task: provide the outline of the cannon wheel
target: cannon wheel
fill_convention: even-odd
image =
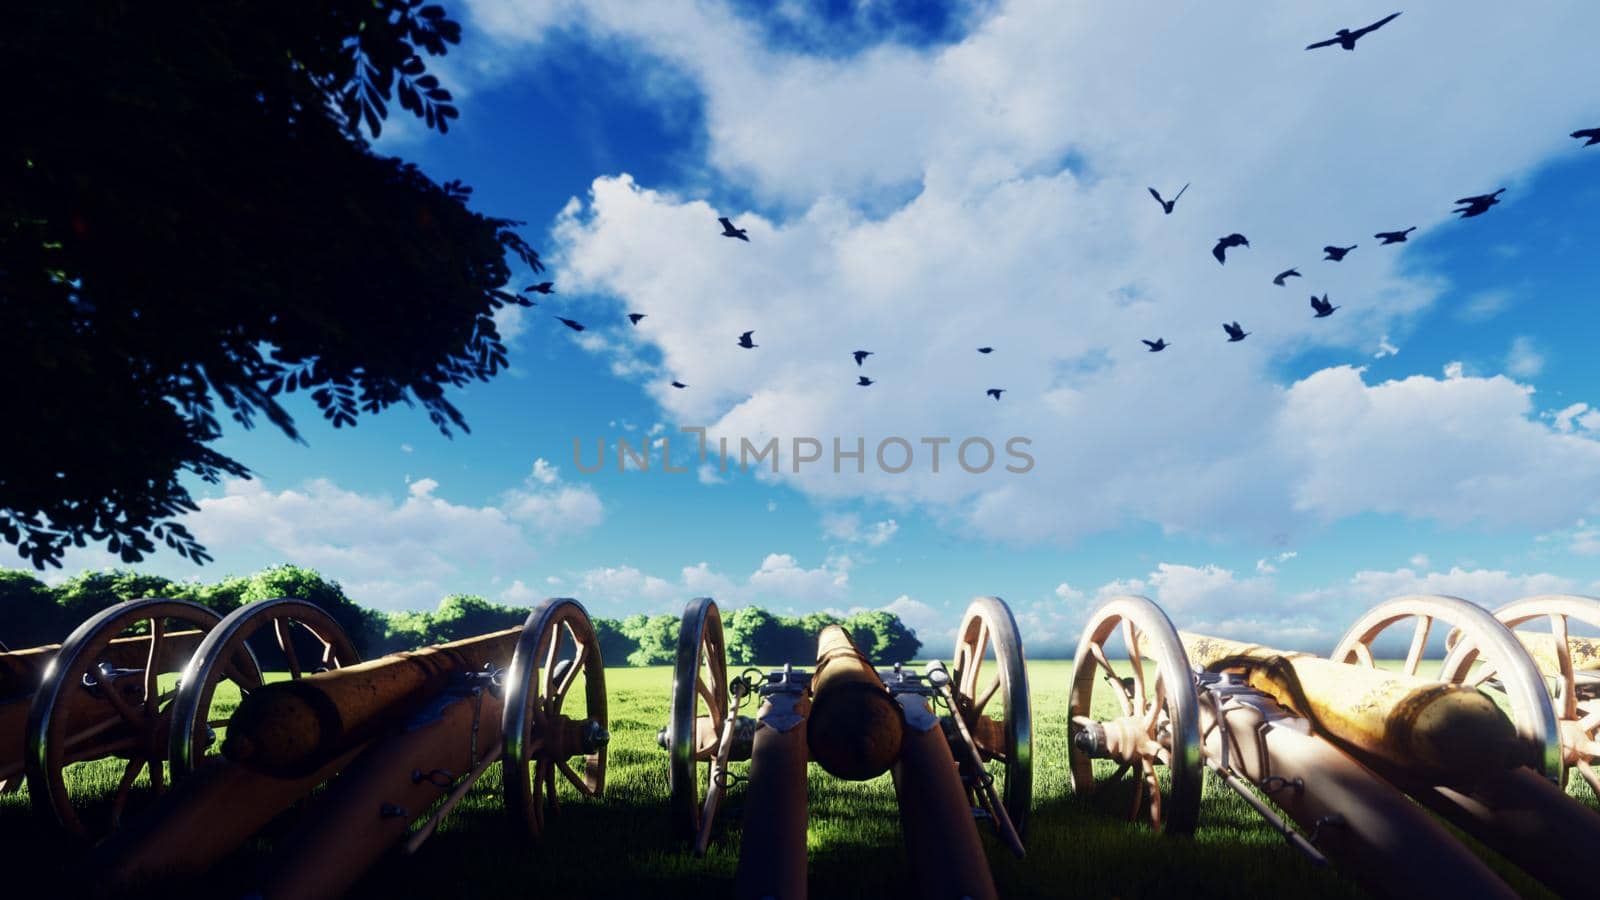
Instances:
[[[677,645],[668,731],[670,810],[674,826],[685,841],[695,844],[701,831],[703,814],[715,815],[715,810],[702,811],[705,790],[701,785],[698,763],[705,761],[709,788],[710,768],[719,748],[721,728],[711,728],[711,743],[699,745],[697,721],[704,715],[716,726],[726,718],[730,697],[723,629],[717,604],[709,597],[691,599],[682,617]]]
[[[1564,783],[1569,769],[1574,767],[1600,797],[1600,778],[1592,765],[1600,755],[1600,699],[1592,695],[1593,681],[1580,687],[1580,672],[1594,668],[1592,660],[1584,660],[1589,666],[1574,665],[1573,647],[1568,640],[1570,619],[1600,628],[1600,599],[1574,595],[1540,595],[1515,601],[1495,611],[1494,616],[1510,629],[1542,619],[1549,620],[1551,638],[1549,654],[1531,653],[1537,666],[1554,682],[1554,706],[1561,738]],[[1458,682],[1466,681],[1479,654],[1470,642],[1455,639],[1441,669],[1441,679]]]
[[[1456,649],[1484,657],[1485,666],[1472,678],[1451,679],[1479,688],[1493,676],[1502,684],[1519,738],[1528,747],[1526,764],[1560,784],[1563,780],[1560,735],[1554,710],[1542,677],[1529,655],[1509,629],[1484,608],[1460,598],[1441,595],[1407,595],[1385,600],[1363,614],[1341,639],[1330,656],[1334,661],[1374,667],[1372,644],[1384,631],[1399,623],[1412,620],[1412,635],[1402,671],[1417,676],[1434,622],[1443,622],[1462,633]]]
[[[519,819],[530,839],[541,836],[546,814],[558,811],[557,774],[564,778],[583,797],[598,797],[604,790],[609,722],[603,660],[593,625],[583,606],[571,598],[556,598],[544,600],[527,618],[506,677],[502,721],[504,748],[502,768],[506,806]],[[584,718],[574,721],[563,707],[580,676],[583,681]],[[570,763],[571,756],[583,756],[581,775]],[[579,735],[566,733],[575,727]]]
[[[1030,698],[1024,654],[1015,620],[1008,606],[997,597],[977,597],[970,603],[958,631],[954,655],[953,678],[957,705],[984,762],[1000,761],[1003,774],[1002,794],[1004,807],[1018,835],[1026,836],[1026,823],[1032,800],[1032,746]],[[982,672],[987,652],[993,649],[995,673],[985,681]],[[998,719],[991,704],[997,696],[1003,705]]]
[[[140,773],[148,766],[150,788],[155,795],[164,791],[171,700],[176,690],[161,690],[160,676],[178,673],[186,661],[163,659],[163,642],[172,622],[208,631],[221,620],[214,611],[193,602],[164,599],[142,599],[110,606],[80,624],[63,643],[30,705],[26,729],[26,777],[32,804],[71,833],[87,838],[101,836],[119,825]],[[108,820],[89,825],[79,815],[68,790],[67,768],[74,763],[113,756],[127,759],[111,804]],[[139,624],[147,625],[148,649],[137,692],[106,689],[99,682],[104,652],[111,642]],[[105,698],[103,707],[92,698]]]
[[[1119,710],[1110,723],[1139,738],[1143,746],[1136,757],[1126,760],[1104,783],[1118,781],[1130,768],[1138,767],[1130,821],[1139,821],[1147,807],[1151,826],[1167,834],[1191,834],[1197,824],[1203,783],[1198,702],[1194,678],[1177,632],[1162,610],[1146,597],[1120,596],[1109,600],[1095,612],[1084,632],[1075,657],[1069,697],[1069,758],[1075,794],[1090,798],[1101,786],[1094,777],[1094,760],[1075,742],[1076,734],[1095,719],[1094,690],[1097,684],[1107,684]],[[1131,677],[1124,679],[1113,665],[1104,647],[1107,640],[1120,631]],[[1166,765],[1171,781],[1164,797],[1157,776],[1157,765]]]
[[[279,649],[283,652],[291,680],[307,674],[295,646],[295,630],[302,630],[322,646],[311,672],[344,667],[360,661],[360,657],[342,627],[318,606],[297,599],[283,598],[246,604],[225,617],[203,638],[183,672],[177,695],[173,702],[169,744],[170,773],[174,781],[188,775],[203,762],[213,737],[211,728],[226,724],[226,720],[209,721],[214,692],[222,679],[231,679],[245,695],[262,684],[262,672],[248,639],[270,624]]]

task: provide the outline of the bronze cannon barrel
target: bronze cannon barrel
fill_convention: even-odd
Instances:
[[[60,643],[0,653],[0,699],[31,695],[37,688],[60,649]],[[144,668],[148,663],[149,635],[133,635],[112,640],[98,659],[118,668]],[[204,635],[199,629],[186,629],[165,634],[157,666],[162,671],[170,671],[181,667],[192,655]]]
[[[403,652],[332,671],[317,673],[297,680],[273,683],[248,694],[230,720],[222,751],[230,759],[261,771],[284,776],[304,774],[367,739],[384,726],[405,717],[444,688],[453,674],[481,670],[486,664],[503,665],[509,663],[522,630],[518,627],[415,651]]]
[[[738,900],[804,900],[807,895],[807,833],[808,817],[806,720],[811,701],[802,689],[768,694],[762,705],[753,741],[740,852],[732,894]]]
[[[892,769],[907,857],[912,861],[915,896],[935,900],[966,898],[985,900],[998,897],[970,803],[949,744],[935,714],[924,698],[912,694],[900,696],[907,712],[902,751]]]
[[[812,708],[806,731],[811,758],[831,774],[849,780],[867,780],[885,773],[899,757],[903,735],[903,722],[898,704],[893,700],[872,664],[855,646],[848,633],[840,625],[828,625],[819,633],[817,663],[811,682]]]
[[[1313,723],[1323,733],[1357,751],[1418,776],[1446,779],[1473,778],[1514,767],[1525,754],[1514,726],[1489,697],[1472,688],[1330,661],[1318,657],[1184,632],[1180,635],[1192,665],[1206,670],[1245,669],[1249,684]]]

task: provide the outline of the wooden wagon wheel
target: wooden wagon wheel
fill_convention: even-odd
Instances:
[[[724,634],[717,604],[709,597],[691,599],[682,617],[676,651],[669,724],[665,738],[669,757],[669,808],[674,827],[685,841],[698,847],[701,831],[709,831],[717,809],[705,807],[712,767],[720,748],[721,724],[726,717],[730,700]],[[707,764],[704,786],[700,773],[700,762]]]
[[[26,731],[26,778],[33,807],[56,821],[67,831],[83,837],[99,837],[119,825],[142,770],[149,769],[149,793],[158,794],[164,790],[171,699],[177,689],[160,685],[162,675],[176,675],[189,660],[186,652],[179,659],[165,639],[174,622],[208,631],[220,620],[218,614],[202,605],[180,600],[146,599],[124,602],[103,610],[79,625],[60,647],[30,705]],[[75,763],[115,756],[126,760],[105,820],[81,817],[72,797],[66,770]],[[117,668],[104,658],[111,641],[142,624],[147,626],[143,669]]]
[[[505,679],[505,698],[502,720],[504,747],[502,766],[506,806],[533,839],[542,833],[546,814],[559,810],[558,774],[584,797],[596,797],[603,793],[609,736],[604,664],[592,623],[581,603],[565,597],[544,600],[526,620]],[[580,680],[583,709],[577,717],[566,705]],[[581,773],[572,765],[571,758],[582,756]]]
[[[1018,835],[1024,837],[1032,799],[1032,746],[1030,697],[1024,654],[1015,619],[1006,604],[997,597],[977,597],[970,603],[957,633],[952,678],[958,710],[984,762],[1000,762],[1003,805]],[[992,674],[985,674],[986,656],[993,652]]]
[[[1119,595],[1098,608],[1086,628],[1075,657],[1069,700],[1069,758],[1075,794],[1087,798],[1132,770],[1136,779],[1129,820],[1147,819],[1156,830],[1169,834],[1187,834],[1195,830],[1203,785],[1198,703],[1193,673],[1176,630],[1158,606],[1145,597]],[[1121,634],[1129,677],[1115,667],[1104,645],[1115,634]],[[1096,718],[1095,687],[1106,686],[1117,707],[1109,718]],[[1106,756],[1118,763],[1115,773],[1097,783],[1094,771],[1094,756]],[[1156,772],[1159,765],[1167,767],[1171,784],[1163,795]],[[1093,734],[1105,743],[1094,755],[1086,744]]]
[[[1540,672],[1513,633],[1484,608],[1460,598],[1440,595],[1407,595],[1386,600],[1366,612],[1342,637],[1330,657],[1335,661],[1374,667],[1372,645],[1384,631],[1401,622],[1412,621],[1412,632],[1403,670],[1407,675],[1417,675],[1435,622],[1442,622],[1462,633],[1457,649],[1474,654],[1467,667],[1481,656],[1484,666],[1474,677],[1444,678],[1481,688],[1493,677],[1505,694],[1520,741],[1527,747],[1524,763],[1560,784],[1563,770],[1560,734],[1554,709]]]
[[[1569,620],[1576,620],[1592,627],[1600,627],[1600,599],[1573,595],[1541,595],[1517,600],[1494,611],[1495,618],[1511,629],[1544,620],[1549,622],[1550,632],[1522,632],[1516,633],[1541,672],[1546,676],[1558,724],[1563,766],[1563,785],[1570,769],[1574,767],[1600,797],[1600,779],[1593,766],[1600,754],[1600,664],[1600,640],[1570,637]],[[1441,670],[1441,679],[1459,682],[1466,681],[1480,655],[1473,643],[1451,634],[1452,642]]]
[[[203,638],[183,672],[173,704],[168,753],[173,781],[188,775],[204,761],[208,749],[215,743],[213,728],[225,725],[227,720],[212,716],[212,702],[218,684],[225,679],[233,681],[244,695],[262,685],[262,668],[249,640],[270,624],[277,649],[292,680],[305,674],[348,666],[361,660],[341,625],[319,607],[299,599],[283,598],[250,603],[228,614]],[[317,656],[302,658],[303,649],[314,649]]]

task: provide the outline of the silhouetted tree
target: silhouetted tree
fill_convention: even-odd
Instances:
[[[0,154],[0,492],[0,538],[39,568],[59,564],[66,546],[95,542],[132,563],[162,542],[197,562],[211,558],[174,517],[196,508],[181,475],[213,482],[249,469],[210,446],[220,434],[217,404],[245,428],[262,416],[294,440],[300,436],[279,395],[302,391],[336,428],[397,403],[420,404],[442,433],[468,429],[444,390],[491,377],[507,365],[492,315],[499,307],[529,302],[506,288],[513,260],[538,271],[539,257],[512,229],[518,223],[473,212],[467,205],[470,189],[457,182],[437,183],[413,166],[371,148],[393,101],[442,133],[458,112],[423,60],[459,41],[460,29],[440,7],[415,0],[327,0],[315,3],[263,3],[228,0],[122,3],[88,0],[20,0],[7,4],[0,33],[0,77],[8,102]]]
[[[870,610],[856,613],[845,620],[843,624],[861,651],[878,666],[887,668],[896,663],[908,662],[915,659],[921,647],[921,642],[912,631],[895,614],[881,610]]]
[[[27,572],[14,569],[0,569],[0,608],[5,611],[0,620],[0,646],[13,650],[59,642],[65,638],[75,624],[56,603],[54,595],[48,586]]]

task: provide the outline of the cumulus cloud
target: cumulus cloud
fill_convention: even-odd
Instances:
[[[849,574],[854,562],[849,556],[834,556],[811,568],[789,553],[767,553],[756,568],[746,575],[727,574],[703,562],[681,568],[675,575],[659,576],[628,565],[592,568],[576,574],[577,596],[602,614],[611,615],[641,611],[678,613],[690,597],[712,596],[726,609],[755,603],[776,611],[806,611],[841,605],[850,599]]]
[[[1506,371],[1512,375],[1523,378],[1532,378],[1542,373],[1545,365],[1545,355],[1539,351],[1532,338],[1527,336],[1519,336],[1514,338],[1506,357],[1505,364]]]
[[[891,518],[864,525],[858,513],[837,513],[825,516],[823,520],[824,535],[833,539],[853,543],[858,543],[875,548],[887,543],[899,529],[897,522]]]
[[[1285,386],[1281,364],[1308,350],[1359,358],[1390,354],[1446,285],[1393,254],[1362,253],[1315,276],[1342,311],[1325,321],[1257,286],[1338,234],[1361,235],[1402,219],[1429,231],[1457,227],[1439,198],[1510,182],[1546,159],[1586,100],[1550,90],[1588,63],[1583,23],[1600,24],[1600,8],[1561,3],[1561,30],[1486,1],[1452,5],[1447,16],[1417,11],[1357,53],[1310,57],[1300,48],[1328,27],[1324,14],[1294,5],[1264,9],[1241,21],[1202,7],[1168,10],[1155,28],[1140,3],[1073,6],[1023,0],[999,5],[958,43],[929,50],[889,44],[826,60],[766,46],[758,30],[721,3],[476,2],[471,18],[516,53],[556,32],[630,50],[647,90],[658,75],[696,94],[705,117],[704,163],[715,178],[757,198],[760,210],[714,207],[695,183],[663,187],[612,172],[566,206],[555,224],[555,253],[569,289],[653,310],[651,330],[617,328],[593,348],[640,379],[669,416],[711,424],[710,438],[864,437],[869,451],[885,436],[1031,438],[1032,472],[967,475],[949,464],[936,476],[925,451],[909,473],[811,471],[774,475],[821,499],[877,499],[923,507],[988,539],[1061,542],[1146,521],[1171,530],[1267,537],[1363,511],[1547,527],[1589,513],[1599,490],[1591,436],[1560,435],[1541,421],[1521,385],[1450,368],[1445,377],[1368,384],[1360,370],[1336,366]],[[876,350],[873,391],[855,389],[841,338]],[[1423,429],[1383,406],[1423,397],[1446,401]],[[1172,217],[1159,215],[1144,186],[1195,183]],[[1217,234],[1246,232],[1253,245],[1219,268],[1206,252]],[[1482,55],[1471,68],[1417,64],[1464,43]],[[1139,78],[1114,78],[1129,43],[1166,48],[1141,58]],[[727,213],[750,231],[751,243],[715,240],[715,217]],[[1317,435],[1312,485],[1302,484],[1303,425]],[[1217,327],[1223,318],[1243,321],[1253,338],[1229,346]],[[1538,368],[1526,352],[1507,363],[1512,377],[1530,378]],[[656,368],[697,386],[689,393],[662,388]],[[754,327],[760,352],[739,351],[730,338]],[[1137,340],[1161,335],[1174,351],[1151,357]],[[1319,412],[1360,427],[1349,434],[1315,420]],[[1352,460],[1377,461],[1380,490]],[[1149,120],[1182,139],[1147,139]],[[982,394],[989,386],[1008,390],[998,405]],[[1000,349],[981,359],[971,351],[980,342]]]
[[[522,486],[506,493],[502,501],[507,514],[518,521],[527,522],[542,533],[570,535],[590,530],[599,525],[604,517],[604,506],[590,485],[575,485],[563,483],[558,467],[539,457]]]

